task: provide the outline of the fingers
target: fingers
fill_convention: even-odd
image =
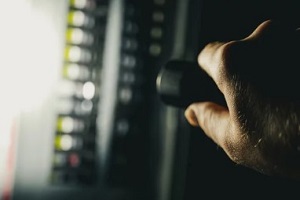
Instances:
[[[223,71],[221,71],[223,63],[223,58],[224,44],[226,43],[216,42],[215,42],[207,44],[203,50],[202,50],[198,56],[198,63],[203,70],[206,71],[207,74],[212,77],[212,78],[217,84],[220,90],[222,91],[221,85],[221,81],[220,81]]]
[[[274,26],[274,22],[270,21],[272,20],[269,20],[262,22],[249,36],[241,40],[243,41],[247,40],[251,40],[259,38],[266,34],[268,31],[269,29],[270,31],[271,26]]]
[[[217,104],[210,102],[204,102],[202,103],[196,103],[191,105],[187,108],[185,112],[185,116],[189,123],[194,126],[200,126],[207,136],[211,138],[214,142],[218,144],[219,146],[224,147],[226,142],[226,137],[228,133],[229,129],[229,119],[230,121],[229,113],[227,109]]]
[[[273,23],[269,19],[259,25],[249,36],[241,40],[235,41],[231,41],[226,43],[222,42],[213,42],[206,45],[203,50],[199,53],[198,58],[198,63],[203,70],[207,72],[209,76],[211,76],[214,81],[217,85],[220,90],[224,93],[225,88],[227,81],[228,63],[232,63],[231,60],[234,59],[241,60],[240,56],[236,56],[243,54],[249,54],[249,46],[245,45],[246,42],[260,38],[267,33]],[[237,46],[239,48],[233,48]],[[235,50],[238,49],[238,52]]]

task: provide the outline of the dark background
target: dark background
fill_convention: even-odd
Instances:
[[[185,190],[185,199],[200,199],[205,198],[209,199],[222,198],[257,199],[265,198],[272,199],[294,199],[300,185],[299,182],[266,176],[247,168],[236,165],[227,157],[221,148],[220,148],[209,139],[205,135],[199,128],[191,128],[191,132],[190,141]],[[296,1],[244,1],[222,0],[207,0],[203,2],[201,25],[199,32],[199,52],[203,46],[208,42],[215,41],[226,41],[240,39],[247,36],[262,22],[269,19],[284,21],[291,24],[299,27],[300,23],[300,7]],[[189,26],[196,26],[196,22]],[[186,123],[183,118],[183,123]]]

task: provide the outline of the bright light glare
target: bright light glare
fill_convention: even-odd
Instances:
[[[1,188],[7,174],[5,169],[8,156],[8,150],[11,143],[10,133],[15,116],[22,112],[29,112],[42,105],[42,104],[49,94],[55,82],[61,61],[58,57],[60,54],[58,45],[59,43],[57,34],[59,34],[54,25],[54,19],[44,10],[38,8],[38,1],[24,0],[0,0],[1,4],[0,9],[0,23],[1,27],[0,34],[0,92],[1,96],[0,103],[0,192],[1,197]]]
[[[26,0],[15,0],[13,1],[5,1],[1,2],[0,13],[0,22],[1,26],[0,39],[0,90],[1,94],[0,107],[0,116],[5,116],[17,113],[23,111],[30,111],[42,104],[45,99],[49,94],[56,80],[55,79],[61,60],[57,58],[60,54],[58,45],[59,43],[57,33],[58,32],[55,28],[53,20],[45,11],[40,9],[30,1]]]
[[[57,28],[58,15],[51,15],[51,11],[53,2],[48,4],[51,6],[41,6],[41,0],[0,0],[0,73],[0,93],[1,97],[0,102],[0,196],[2,196],[2,186],[7,177],[7,159],[13,159],[9,153],[9,147],[13,148],[11,134],[13,122],[18,123],[18,114],[24,112],[33,112],[41,108],[48,98],[53,96],[50,92],[54,90],[57,81],[63,53],[59,51],[62,50],[62,42],[60,41],[63,29]],[[50,1],[43,1],[43,3],[52,2]],[[62,26],[66,25],[62,22]]]

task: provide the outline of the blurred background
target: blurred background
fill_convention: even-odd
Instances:
[[[226,41],[243,38],[252,32],[255,27],[266,19],[275,19],[286,20],[300,27],[300,8],[296,1],[263,0],[259,1],[223,0],[0,0],[0,178],[0,200],[63,200],[67,199],[78,200],[88,199],[115,200],[180,200],[222,197],[232,197],[239,193],[244,197],[278,197],[282,195],[286,199],[297,194],[299,183],[265,176],[253,171],[236,165],[229,160],[222,150],[206,137],[200,129],[190,127],[184,118],[183,109],[163,104],[156,90],[156,78],[159,71],[168,60],[175,59],[196,62],[198,53],[208,42],[217,40]]]

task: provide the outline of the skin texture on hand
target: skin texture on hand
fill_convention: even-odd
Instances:
[[[290,27],[269,20],[262,23],[247,37],[243,39],[229,42],[214,42],[205,46],[198,56],[198,63],[212,78],[225,97],[227,108],[212,102],[201,102],[190,105],[185,112],[186,119],[193,126],[199,126],[217,145],[221,147],[233,162],[253,169],[267,175],[271,175],[300,180],[300,99],[294,90],[298,88],[296,72],[300,66],[296,56],[300,52],[299,31]]]

